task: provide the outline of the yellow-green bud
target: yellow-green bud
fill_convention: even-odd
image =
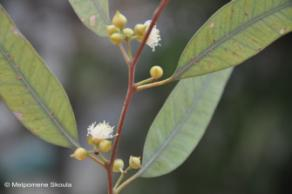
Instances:
[[[159,66],[153,66],[150,70],[150,74],[153,79],[158,79],[162,77],[163,75],[163,69]]]
[[[124,167],[124,163],[122,159],[116,159],[113,164],[113,172],[122,172]]]
[[[126,37],[129,38],[133,36],[134,32],[131,28],[127,28],[123,29],[123,32]]]
[[[113,17],[112,20],[112,24],[118,28],[121,29],[123,29],[127,23],[127,18],[122,14],[118,11],[117,11]]]
[[[140,157],[130,156],[129,161],[129,167],[133,169],[137,169],[136,170],[141,168],[141,161]]]
[[[107,28],[107,32],[110,37],[113,33],[119,32],[119,28],[118,28],[114,25],[108,25]]]
[[[134,27],[134,31],[135,33],[138,37],[142,37],[142,39],[146,31],[147,26],[143,24],[138,24]]]
[[[122,34],[119,33],[115,33],[111,35],[110,38],[113,44],[117,45],[121,44],[124,38]]]
[[[88,143],[92,145],[97,145],[103,140],[101,139],[91,137],[91,139],[89,139],[90,137],[88,139]]]
[[[87,150],[86,150],[83,148],[80,147],[76,149],[72,155],[71,153],[71,157],[76,159],[79,160],[83,160],[87,158],[88,157],[88,153]]]
[[[110,151],[112,147],[112,142],[108,140],[102,140],[98,145],[98,149],[100,152],[104,152],[105,153]]]
[[[94,145],[94,142],[92,136],[88,136],[87,139],[87,143],[90,145]]]

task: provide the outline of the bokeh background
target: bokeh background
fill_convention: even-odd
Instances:
[[[159,178],[149,179],[140,179],[123,192],[129,194],[242,194],[291,194],[292,168],[292,102],[291,98],[292,84],[292,34],[282,38],[255,57],[236,68],[228,84],[223,97],[205,135],[199,145],[188,160],[174,172]],[[0,0],[1,4],[6,8],[23,34],[28,38],[63,84],[70,98],[76,115],[81,140],[85,145],[86,129],[91,122],[106,120],[115,125],[118,118],[126,88],[127,77],[126,68],[117,49],[105,39],[97,37],[82,24],[74,13],[67,0]],[[76,193],[97,194],[106,194],[105,173],[91,161],[80,162],[68,158],[71,151],[48,144],[35,137],[19,124],[0,100],[0,193],[7,194],[41,193],[46,194]],[[162,45],[154,54],[147,47],[138,66],[137,79],[140,80],[148,76],[148,69],[153,65],[161,65],[171,74],[186,43],[194,33],[214,12],[228,1],[224,0],[172,0],[158,23],[162,36]],[[121,145],[121,157],[126,160],[130,154],[141,155],[144,139],[151,122],[174,85],[170,85],[138,94],[135,98],[129,113]],[[149,19],[159,0],[110,0],[110,6],[113,14],[114,10],[118,9],[128,16],[130,26]],[[5,189],[3,185],[4,181],[27,182],[72,182],[73,188],[51,189]]]

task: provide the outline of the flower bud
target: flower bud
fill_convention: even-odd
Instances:
[[[88,157],[88,153],[87,150],[86,150],[83,148],[80,147],[76,149],[72,155],[71,153],[71,157],[76,159],[79,160],[83,160],[87,158]]]
[[[127,38],[131,38],[133,36],[134,32],[131,28],[127,28],[123,29],[124,36],[125,35]]]
[[[87,139],[87,143],[90,145],[94,145],[95,144],[93,140],[92,136],[88,136]]]
[[[129,167],[133,169],[137,169],[136,170],[141,168],[141,161],[140,157],[138,157],[130,156],[129,161]]]
[[[97,138],[91,137],[91,139],[89,139],[90,137],[88,139],[88,143],[92,145],[98,145],[102,140],[103,139],[99,139]]]
[[[135,34],[139,37],[143,37],[146,31],[147,26],[143,24],[137,24],[134,28],[134,30]]]
[[[119,32],[119,29],[114,25],[108,25],[107,28],[107,32],[110,37],[113,33],[115,33]]]
[[[124,163],[122,159],[116,159],[113,164],[113,172],[122,172],[124,167]]]
[[[127,18],[122,14],[118,11],[117,11],[112,19],[112,24],[118,28],[121,29],[123,29],[127,23]]]
[[[159,66],[153,66],[150,70],[150,74],[152,78],[157,79],[161,78],[163,75],[163,69]]]
[[[98,145],[98,149],[100,152],[104,152],[105,153],[110,151],[112,147],[112,145],[111,141],[107,140],[102,140]]]
[[[124,36],[119,33],[115,33],[111,35],[110,38],[113,44],[117,45],[121,44],[124,38],[122,37]]]

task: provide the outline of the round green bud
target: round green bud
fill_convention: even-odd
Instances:
[[[119,28],[118,28],[114,25],[108,25],[107,28],[107,32],[110,37],[113,33],[115,33],[119,32]]]
[[[113,172],[122,172],[124,167],[124,163],[122,159],[116,159],[113,164]]]
[[[86,150],[83,148],[80,147],[76,149],[71,156],[71,157],[76,159],[77,160],[83,160],[87,158],[88,157],[88,153],[87,150]]]
[[[105,153],[110,151],[112,147],[112,142],[108,140],[102,140],[98,145],[98,149],[100,152],[104,152]]]
[[[131,28],[127,28],[123,29],[124,36],[125,35],[127,38],[131,38],[133,36],[134,32]]]
[[[134,28],[134,33],[139,37],[143,37],[146,31],[147,26],[144,24],[137,24]]]
[[[129,161],[129,167],[133,169],[137,169],[136,170],[141,168],[141,161],[140,157],[130,156]]]
[[[119,33],[115,33],[111,35],[110,38],[113,44],[118,45],[120,45],[124,39],[123,35]]]
[[[127,18],[122,14],[118,11],[117,11],[113,17],[112,20],[112,24],[118,28],[121,29],[123,29],[127,23]]]
[[[162,77],[163,75],[163,69],[159,66],[153,66],[150,70],[150,76],[154,79],[158,79]]]
[[[92,136],[88,136],[87,139],[87,143],[90,145],[94,145],[94,142]]]
[[[88,144],[93,145],[97,145],[103,140],[101,139],[95,138],[91,136],[89,136],[87,140],[88,140]]]

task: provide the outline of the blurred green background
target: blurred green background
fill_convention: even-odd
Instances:
[[[204,137],[190,158],[174,172],[159,178],[149,179],[140,179],[123,192],[129,194],[266,194],[291,194],[292,168],[292,96],[292,34],[282,38],[255,57],[236,68],[228,84],[224,95]],[[93,122],[106,120],[116,126],[126,88],[127,78],[126,67],[118,50],[105,39],[97,37],[82,25],[66,0],[0,0],[1,4],[6,8],[23,34],[28,38],[63,84],[70,98],[76,115],[81,141],[85,144],[87,126]],[[90,161],[80,162],[68,158],[71,151],[48,144],[38,139],[22,127],[0,100],[0,193],[7,194],[39,193],[50,194],[73,193],[106,194],[105,173]],[[224,0],[172,0],[160,20],[158,26],[161,30],[162,38],[162,46],[154,53],[147,47],[138,66],[137,81],[147,77],[149,68],[153,65],[162,65],[169,76],[172,72],[184,47],[193,34],[214,12],[228,1]],[[173,86],[171,85],[137,94],[135,98],[128,116],[120,151],[120,156],[126,160],[130,154],[141,155],[144,139],[148,128]],[[149,19],[159,0],[111,0],[111,15],[118,8],[128,17],[130,26]],[[25,182],[72,182],[73,188],[49,189],[27,189],[3,188],[4,181]]]

